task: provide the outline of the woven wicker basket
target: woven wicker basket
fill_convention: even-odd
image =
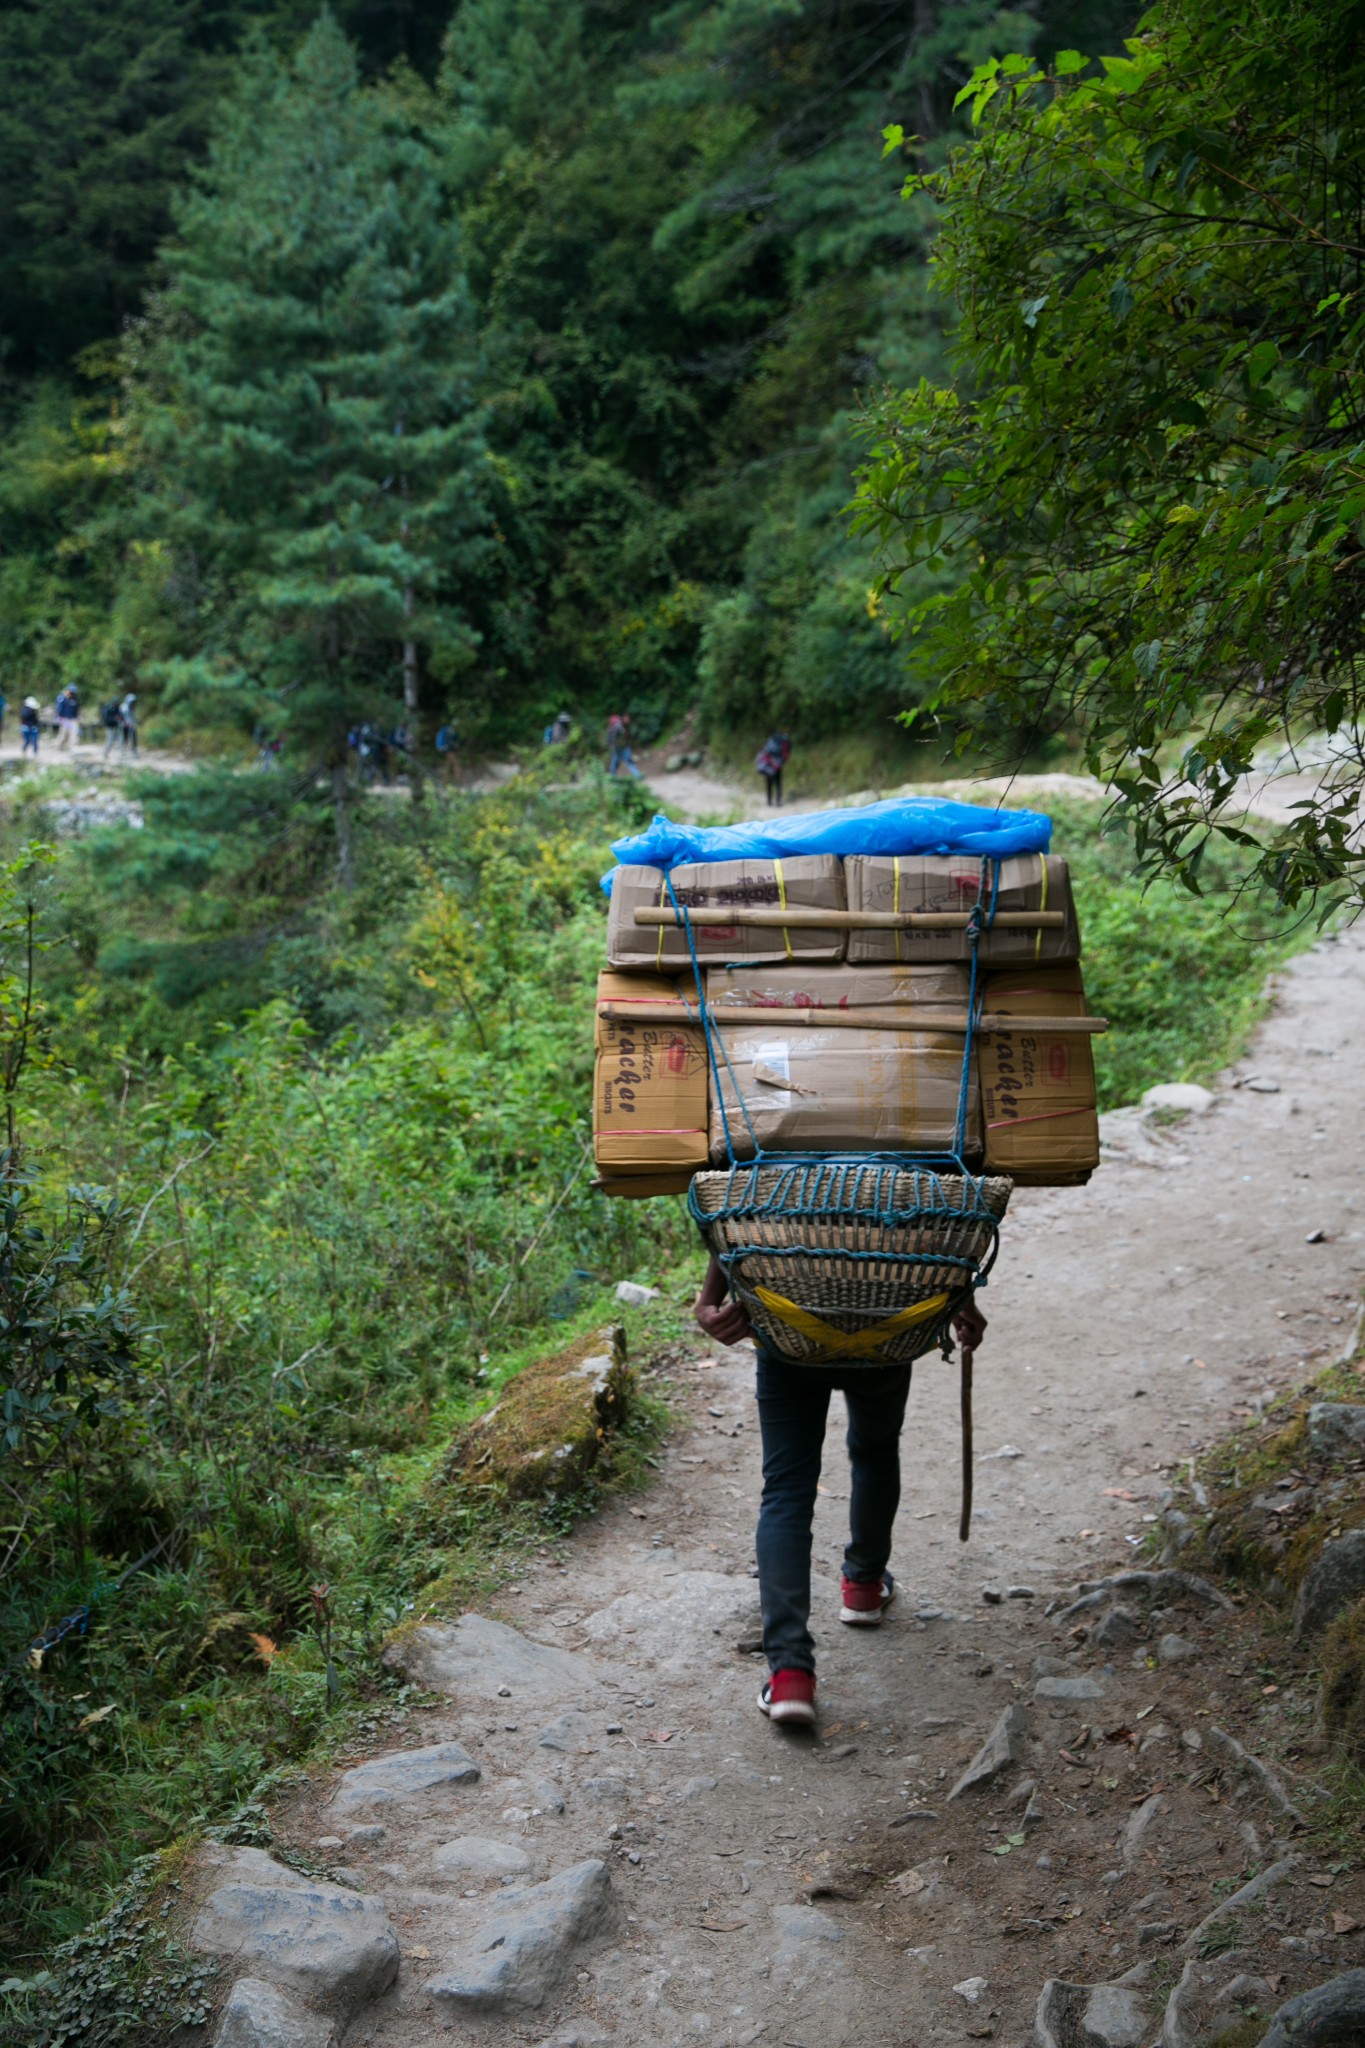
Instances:
[[[691,1210],[765,1347],[796,1363],[857,1362],[871,1366],[908,1362],[940,1346],[955,1312],[990,1268],[1013,1183],[1003,1176],[983,1179],[855,1159],[804,1164],[760,1164],[698,1174],[692,1183]]]

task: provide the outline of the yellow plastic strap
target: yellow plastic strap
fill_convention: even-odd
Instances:
[[[944,1292],[856,1332],[847,1333],[763,1286],[758,1284],[754,1291],[759,1301],[781,1322],[823,1347],[827,1356],[872,1357],[891,1338],[940,1314],[950,1301],[950,1293]]]
[[[893,888],[893,912],[898,914],[900,910],[900,887],[901,873],[899,856],[893,856],[894,883]],[[902,957],[902,931],[897,927],[895,934],[895,958],[899,961]]]
[[[775,877],[778,889],[780,906],[784,911],[787,907],[784,878],[780,860],[775,859],[773,863]],[[788,929],[784,925],[782,929],[788,960],[794,957]]]
[[[1048,860],[1046,854],[1040,854],[1041,882],[1040,911],[1046,909],[1048,900],[1049,880]],[[1041,961],[1043,929],[1040,925],[1037,932],[1035,942],[1035,961]]]

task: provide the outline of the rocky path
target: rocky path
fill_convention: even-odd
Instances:
[[[1109,1119],[1110,1158],[1089,1189],[1016,1194],[987,1300],[991,1332],[978,1360],[977,1513],[971,1545],[957,1544],[956,1374],[934,1361],[918,1370],[907,1431],[897,1604],[881,1632],[841,1630],[835,1617],[847,1467],[832,1437],[815,1530],[822,1723],[815,1740],[774,1730],[757,1714],[752,1527],[760,1482],[749,1350],[694,1354],[673,1376],[688,1422],[663,1455],[658,1485],[546,1552],[479,1617],[423,1623],[399,1653],[406,1670],[450,1699],[383,1741],[278,1816],[282,1836],[326,1882],[309,1881],[258,1851],[220,1851],[196,1930],[239,1976],[218,2037],[224,2048],[436,2048],[474,2042],[868,2048],[1031,2038],[1040,1987],[1053,1978],[1112,1989],[1055,1994],[1049,2037],[1068,2047],[1140,2048],[1167,2020],[1166,2048],[1192,2048],[1223,2024],[1358,1960],[1365,1905],[1223,1743],[1288,1758],[1287,1798],[1300,1788],[1293,1691],[1263,1688],[1242,1618],[1174,1590],[1073,1615],[1045,1613],[1052,1594],[1131,1565],[1184,1459],[1265,1395],[1348,1347],[1365,1267],[1365,1098],[1358,1075],[1365,933],[1326,941],[1284,971],[1277,1008],[1206,1114],[1157,1129],[1127,1111]],[[965,1765],[994,1727],[996,1750],[982,1782],[952,1795]],[[1201,1922],[1251,1878],[1261,1896],[1200,1935]]]

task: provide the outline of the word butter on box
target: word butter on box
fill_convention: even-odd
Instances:
[[[1023,1184],[1072,1184],[1085,1179],[1100,1162],[1094,1062],[1089,1036],[1050,1032],[1029,1020],[1088,1015],[1080,969],[1073,965],[986,973],[982,1005],[988,1014],[1018,1019],[1017,1027],[985,1033],[980,1040],[986,1171],[1009,1174]]]
[[[983,865],[987,868],[983,900],[999,914],[1046,911],[1063,915],[1059,927],[983,926],[979,957],[982,964],[999,966],[1075,960],[1080,956],[1081,942],[1066,860],[1052,855],[1026,855],[1006,858],[998,862],[998,883],[981,859],[958,856],[855,856],[845,860],[848,907],[854,912],[968,914],[983,894]],[[850,930],[847,953],[849,963],[965,961],[971,957],[966,927],[944,930],[911,927]]]
[[[605,1180],[629,1175],[681,1177],[708,1162],[708,1066],[704,1034],[699,1022],[688,1022],[688,1011],[676,983],[661,977],[604,972],[598,978],[593,1123],[595,1160]],[[653,1010],[662,1005],[676,1007],[678,1022],[629,1016],[631,1008]],[[623,1013],[609,1018],[601,1013],[607,1003]]]
[[[635,922],[636,908],[671,908],[668,881],[679,906],[709,912],[845,910],[843,863],[833,856],[802,856],[767,860],[757,858],[676,866],[668,879],[658,867],[624,865],[614,870],[608,928],[608,959],[612,967],[654,970],[664,973],[691,969],[687,932],[676,924],[640,925]],[[698,961],[776,962],[793,959],[829,963],[844,958],[844,930],[796,925],[757,926],[729,922],[692,926]]]

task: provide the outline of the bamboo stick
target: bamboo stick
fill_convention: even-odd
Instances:
[[[934,1032],[965,1034],[968,1028],[967,1014],[901,1005],[890,1007],[828,1008],[776,1005],[751,1007],[724,1005],[709,1009],[709,1018],[714,1025],[751,1026],[755,1025],[848,1028],[922,1034]],[[983,1013],[976,1025],[977,1034],[997,1034],[1016,1031],[1052,1034],[1100,1035],[1110,1028],[1106,1018],[1091,1016],[1042,1016]],[[611,1022],[694,1024],[701,1022],[697,1010],[666,1002],[619,1004],[606,1001],[598,1006],[598,1016]]]
[[[773,906],[737,905],[733,907],[700,907],[687,911],[691,924],[699,929],[712,926],[833,930],[870,929],[946,931],[966,930],[971,912],[888,912],[821,909],[809,906]],[[991,922],[993,928],[1040,930],[1064,928],[1067,919],[1063,911],[999,911]],[[682,915],[670,905],[636,907],[633,920],[637,926],[682,926]]]

